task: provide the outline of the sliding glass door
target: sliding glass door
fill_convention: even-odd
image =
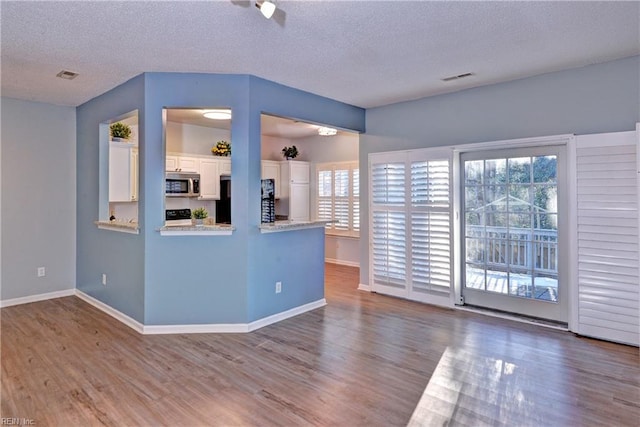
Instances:
[[[464,215],[462,223],[463,270],[462,274],[464,303],[468,304],[567,323],[567,290],[563,283],[564,265],[563,260],[566,208],[566,172],[564,166],[564,147],[551,146],[527,149],[482,151],[463,154],[461,160],[462,203]]]

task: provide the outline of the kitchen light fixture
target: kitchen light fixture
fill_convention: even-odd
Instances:
[[[274,13],[276,9],[275,0],[265,0],[263,1],[257,1],[256,0],[255,5],[261,12],[266,19],[270,19]]]
[[[211,109],[209,110],[205,110],[203,111],[203,115],[205,118],[217,120],[230,120],[232,115],[231,114],[231,110],[229,109]]]
[[[318,134],[322,136],[333,136],[337,134],[337,129],[328,127],[319,127],[318,130]]]

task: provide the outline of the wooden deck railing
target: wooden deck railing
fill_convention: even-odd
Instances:
[[[488,227],[472,225],[467,225],[466,230],[467,242],[467,262],[483,264],[485,255],[487,267],[493,270],[507,270],[507,265],[511,265],[511,270],[516,269],[539,272],[553,276],[557,275],[558,252],[557,247],[558,242],[557,235],[557,230],[527,229],[500,227]],[[473,259],[473,254],[477,255],[477,259]],[[481,237],[486,237],[485,241]]]

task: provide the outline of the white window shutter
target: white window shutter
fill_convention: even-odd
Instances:
[[[370,155],[370,238],[371,246],[370,263],[373,291],[441,305],[451,305],[452,274],[451,235],[451,150],[428,150],[409,152],[399,152]]]
[[[608,340],[638,345],[640,336],[639,299],[640,282],[639,271],[638,175],[637,152],[638,138],[635,131],[622,133],[578,136],[576,143],[577,229],[578,333]]]
[[[318,189],[316,217],[320,220],[332,221],[326,225],[327,231],[337,235],[359,237],[359,199],[358,194],[359,190],[358,162],[341,162],[343,163],[317,164]]]
[[[411,247],[412,269],[412,290],[418,292],[437,292],[449,294],[451,289],[451,259],[450,182],[449,160],[430,160],[411,163],[411,192],[412,214],[411,222],[412,226]]]
[[[351,200],[352,208],[352,227],[355,232],[359,232],[360,228],[360,224],[359,191],[359,170],[357,164],[352,170],[352,202]]]
[[[393,163],[373,163],[370,168],[372,205],[371,216],[372,271],[373,285],[387,287],[387,293],[403,295],[407,285],[406,222],[406,214],[404,210],[405,200],[405,162],[395,162]]]

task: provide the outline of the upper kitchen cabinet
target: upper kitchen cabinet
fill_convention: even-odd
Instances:
[[[138,148],[126,143],[111,141],[109,145],[109,202],[134,202],[138,200]]]
[[[128,229],[133,228],[137,230],[138,224],[139,174],[138,119],[138,114],[136,110],[111,119],[101,123],[99,127],[100,139],[100,161],[99,212],[98,225],[110,224]],[[117,229],[116,226],[108,229]]]
[[[200,173],[200,163],[198,158],[196,157],[180,155],[167,155],[166,157],[165,170],[168,172],[181,172]]]

